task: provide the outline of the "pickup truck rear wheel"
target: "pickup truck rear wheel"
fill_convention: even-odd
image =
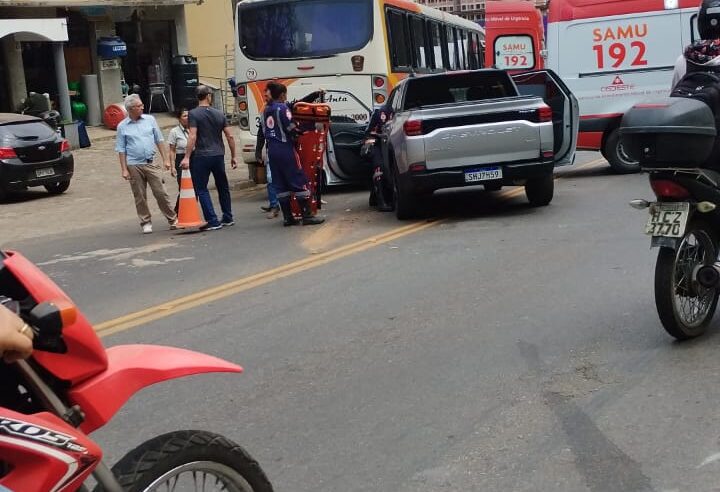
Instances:
[[[393,204],[397,219],[402,220],[408,220],[414,218],[418,212],[418,203],[417,196],[412,193],[403,187],[396,169],[394,167],[393,172]]]
[[[603,147],[602,154],[607,160],[613,171],[619,174],[623,174],[636,173],[640,171],[640,166],[639,162],[632,160],[626,153],[620,141],[619,129],[615,128],[607,137]]]
[[[547,206],[552,200],[554,193],[554,177],[551,172],[544,177],[530,180],[529,179],[525,185],[525,190],[528,200],[532,206]]]

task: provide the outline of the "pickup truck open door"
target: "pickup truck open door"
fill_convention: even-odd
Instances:
[[[579,125],[579,108],[577,99],[559,77],[550,69],[511,75],[520,93],[524,95],[533,95],[541,97],[552,110],[553,117],[554,155],[555,166],[561,166],[573,164],[575,157]]]

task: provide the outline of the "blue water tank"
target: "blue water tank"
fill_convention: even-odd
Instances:
[[[97,53],[100,58],[107,59],[122,57],[127,56],[127,47],[125,42],[120,38],[116,36],[111,37],[102,37],[98,39],[97,46]]]

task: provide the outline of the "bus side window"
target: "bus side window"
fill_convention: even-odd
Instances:
[[[430,68],[430,59],[429,59],[426,39],[425,24],[424,20],[420,17],[414,16],[410,16],[410,24],[412,36],[414,57],[413,62],[413,67],[422,71]]]
[[[441,43],[442,59],[442,67],[447,70],[451,68],[450,58],[449,53],[449,46],[448,33],[447,26],[441,25],[440,28]]]
[[[459,37],[459,43],[461,47],[460,50],[460,61],[462,69],[468,69],[470,64],[468,60],[468,52],[467,45],[468,47],[467,36],[468,35],[467,31],[459,29],[458,31]]]
[[[442,39],[440,33],[440,25],[434,21],[428,21],[429,35],[429,39],[432,49],[433,61],[432,68],[438,70],[444,69],[444,60],[442,46]]]
[[[412,65],[410,46],[411,46],[406,16],[399,12],[388,9],[386,11],[386,21],[388,33],[388,44],[393,70],[405,71],[409,71]]]
[[[457,48],[455,36],[455,29],[449,26],[446,26],[447,43],[448,49],[449,61],[449,65],[446,67],[451,70],[455,70],[459,69],[459,66],[457,52]]]

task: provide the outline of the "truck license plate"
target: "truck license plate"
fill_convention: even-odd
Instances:
[[[465,172],[465,181],[466,183],[500,179],[503,177],[502,170],[500,167],[486,167]]]
[[[646,226],[645,234],[657,237],[667,237],[678,238],[684,235],[689,214],[690,203],[685,202],[680,202],[676,203],[656,203],[651,205],[650,210],[650,217]]]
[[[55,173],[53,168],[42,168],[44,169],[40,169],[36,170],[36,175],[38,178],[50,176],[54,175]]]

